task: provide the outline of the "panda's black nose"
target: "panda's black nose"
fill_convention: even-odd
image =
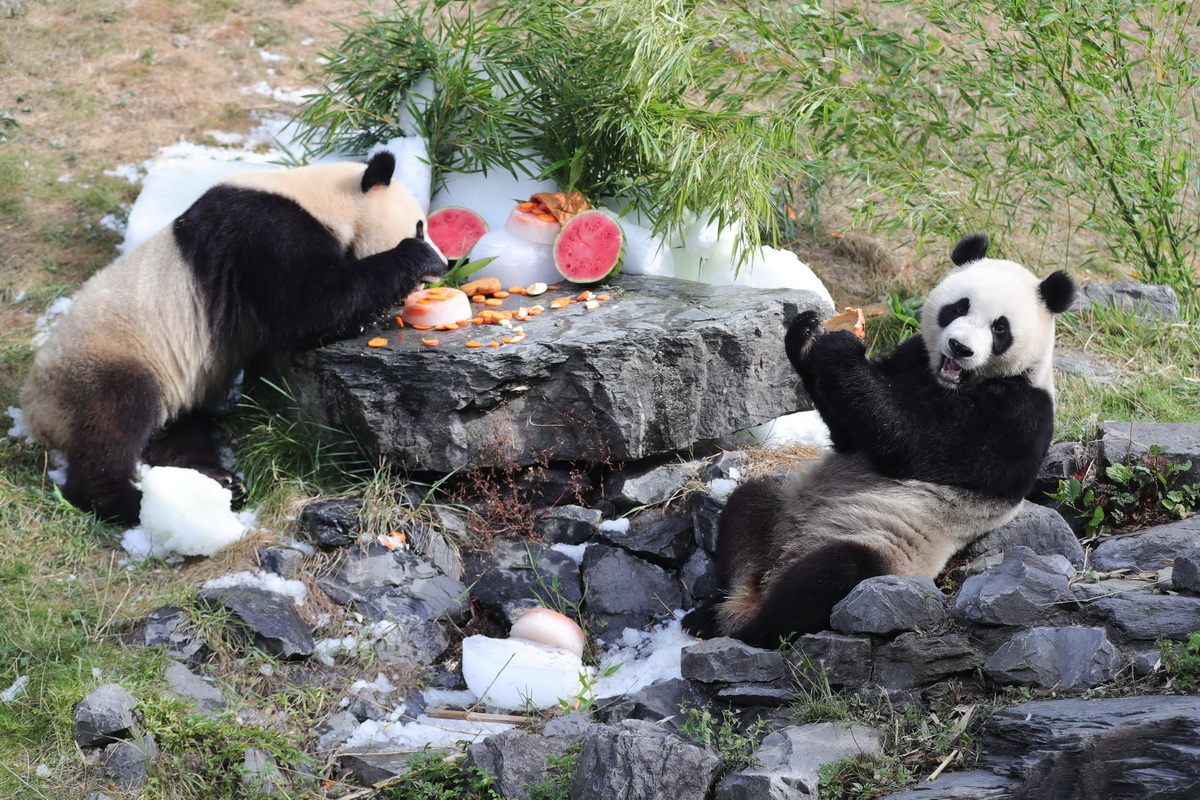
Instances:
[[[966,358],[973,356],[975,351],[953,338],[948,341],[948,345],[952,356],[957,359]]]

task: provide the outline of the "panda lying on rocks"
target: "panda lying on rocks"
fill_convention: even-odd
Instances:
[[[950,255],[956,267],[929,295],[922,310],[922,333],[900,344],[890,355],[869,361],[863,343],[848,330],[825,333],[813,311],[795,317],[785,337],[785,350],[830,432],[833,450],[806,472],[784,481],[764,477],[744,483],[731,494],[720,517],[716,562],[722,598],[714,607],[697,609],[685,619],[685,627],[699,635],[728,635],[759,646],[774,647],[782,637],[827,629],[832,607],[863,579],[883,574],[936,576],[956,551],[1010,520],[1031,488],[1051,441],[1054,419],[1054,389],[1052,380],[1053,316],[1071,306],[1074,282],[1061,270],[1041,281],[1015,262],[987,258],[988,237],[976,233],[961,240]]]
[[[67,457],[67,475],[63,495],[75,505],[129,526],[138,520],[142,495],[133,483],[137,463],[194,468],[230,487],[237,479],[220,465],[213,409],[223,401],[238,372],[255,361],[313,345],[366,324],[399,302],[423,277],[443,274],[447,261],[424,237],[425,215],[410,192],[392,179],[396,159],[382,150],[365,163],[323,164],[287,170],[249,170],[234,174],[205,193],[173,223],[87,281],[47,343],[39,350],[21,397],[30,433]]]

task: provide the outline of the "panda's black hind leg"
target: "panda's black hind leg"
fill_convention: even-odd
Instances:
[[[170,466],[194,469],[210,477],[233,492],[235,505],[240,505],[244,498],[244,487],[237,475],[222,466],[219,447],[219,423],[211,412],[204,410],[195,410],[179,416],[169,422],[151,438],[142,457],[145,462],[152,466]]]
[[[72,410],[70,440],[66,448],[67,476],[62,492],[64,497],[79,508],[92,511],[99,517],[125,525],[136,525],[140,516],[141,493],[133,484],[136,465],[157,423],[160,404],[160,391],[152,373],[133,361],[90,365],[80,370],[67,391],[64,406]]]
[[[749,644],[769,648],[777,647],[780,640],[794,634],[814,633],[827,629],[833,607],[861,581],[887,572],[884,562],[878,553],[863,545],[852,542],[834,542],[818,549],[780,574],[763,597],[754,617],[730,635]]]

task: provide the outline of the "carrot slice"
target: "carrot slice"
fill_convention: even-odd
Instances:
[[[429,330],[433,328],[433,326],[412,324],[414,325],[410,326],[417,330]]]
[[[580,301],[586,301],[592,299],[592,294],[589,290],[585,290],[576,296],[575,300]]]
[[[439,344],[439,339],[426,339],[422,338],[422,343],[427,346],[435,346]]]
[[[384,346],[388,344],[388,339],[381,337],[375,337],[367,342],[368,346],[373,347],[380,347]]]
[[[481,342],[472,340],[465,342],[465,346],[469,348],[477,348],[483,346]]]
[[[493,298],[497,298],[502,299],[509,297],[511,293],[504,291],[500,291],[493,293]]]
[[[516,294],[523,295],[527,293],[526,287],[521,286],[513,286],[508,288],[508,292],[511,294]]]
[[[477,303],[481,303],[485,302],[487,298],[484,295],[478,294],[470,297],[471,302]]]
[[[495,348],[499,347],[501,346],[500,342],[496,341],[489,341],[488,343],[488,347]]]
[[[596,294],[596,299],[603,301],[606,301],[612,298],[609,294]]]
[[[486,299],[484,302],[485,305],[492,306],[498,306],[503,304],[503,300],[499,299]]]

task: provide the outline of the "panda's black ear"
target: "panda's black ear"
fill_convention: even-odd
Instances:
[[[1052,313],[1060,313],[1070,308],[1076,295],[1076,288],[1073,280],[1063,271],[1059,270],[1051,274],[1038,285],[1038,292],[1043,302]]]
[[[963,237],[954,248],[951,254],[951,260],[957,267],[981,259],[985,257],[990,244],[988,236],[983,233],[974,233]]]
[[[381,150],[372,155],[368,162],[362,178],[362,191],[365,193],[378,186],[389,186],[394,173],[396,164],[395,158],[391,152],[386,150]]]

